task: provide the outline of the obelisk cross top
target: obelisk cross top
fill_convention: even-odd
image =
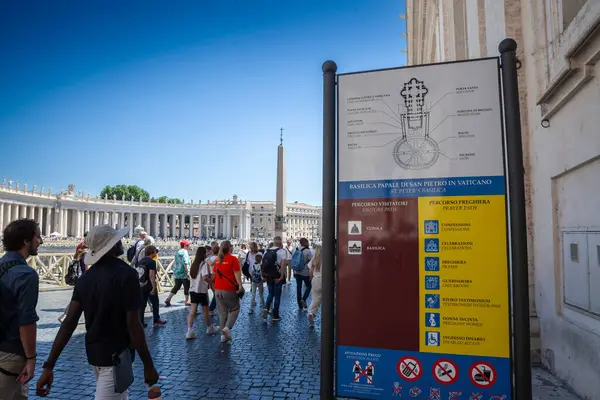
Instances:
[[[280,129],[280,144],[282,147],[283,143],[283,130],[285,129],[281,128]]]

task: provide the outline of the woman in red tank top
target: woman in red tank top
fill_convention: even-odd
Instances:
[[[230,241],[223,241],[220,246],[219,253],[214,265],[214,282],[215,294],[219,311],[220,325],[222,328],[221,342],[231,341],[232,338],[231,331],[238,317],[240,309],[240,299],[237,294],[243,293],[244,289],[242,285],[242,280],[239,259],[231,254],[232,247]]]

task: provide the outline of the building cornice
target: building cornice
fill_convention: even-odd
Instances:
[[[541,121],[548,121],[584,87],[594,78],[594,68],[600,57],[600,2],[587,2],[562,35],[560,42],[550,44],[557,47],[552,53],[556,55],[551,61],[551,71],[557,71],[538,97],[537,103],[541,108]]]

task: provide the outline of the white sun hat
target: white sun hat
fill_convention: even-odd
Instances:
[[[86,265],[92,265],[96,263],[109,251],[129,232],[129,227],[122,228],[117,230],[108,225],[99,225],[92,228],[89,232],[86,239],[86,244],[88,247],[88,251],[85,256],[84,260]]]

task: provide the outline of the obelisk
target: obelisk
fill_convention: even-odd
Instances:
[[[284,241],[286,238],[286,215],[285,192],[285,165],[283,141],[283,128],[280,128],[280,145],[278,146],[277,161],[277,171],[276,194],[275,226],[275,236],[281,236]]]

